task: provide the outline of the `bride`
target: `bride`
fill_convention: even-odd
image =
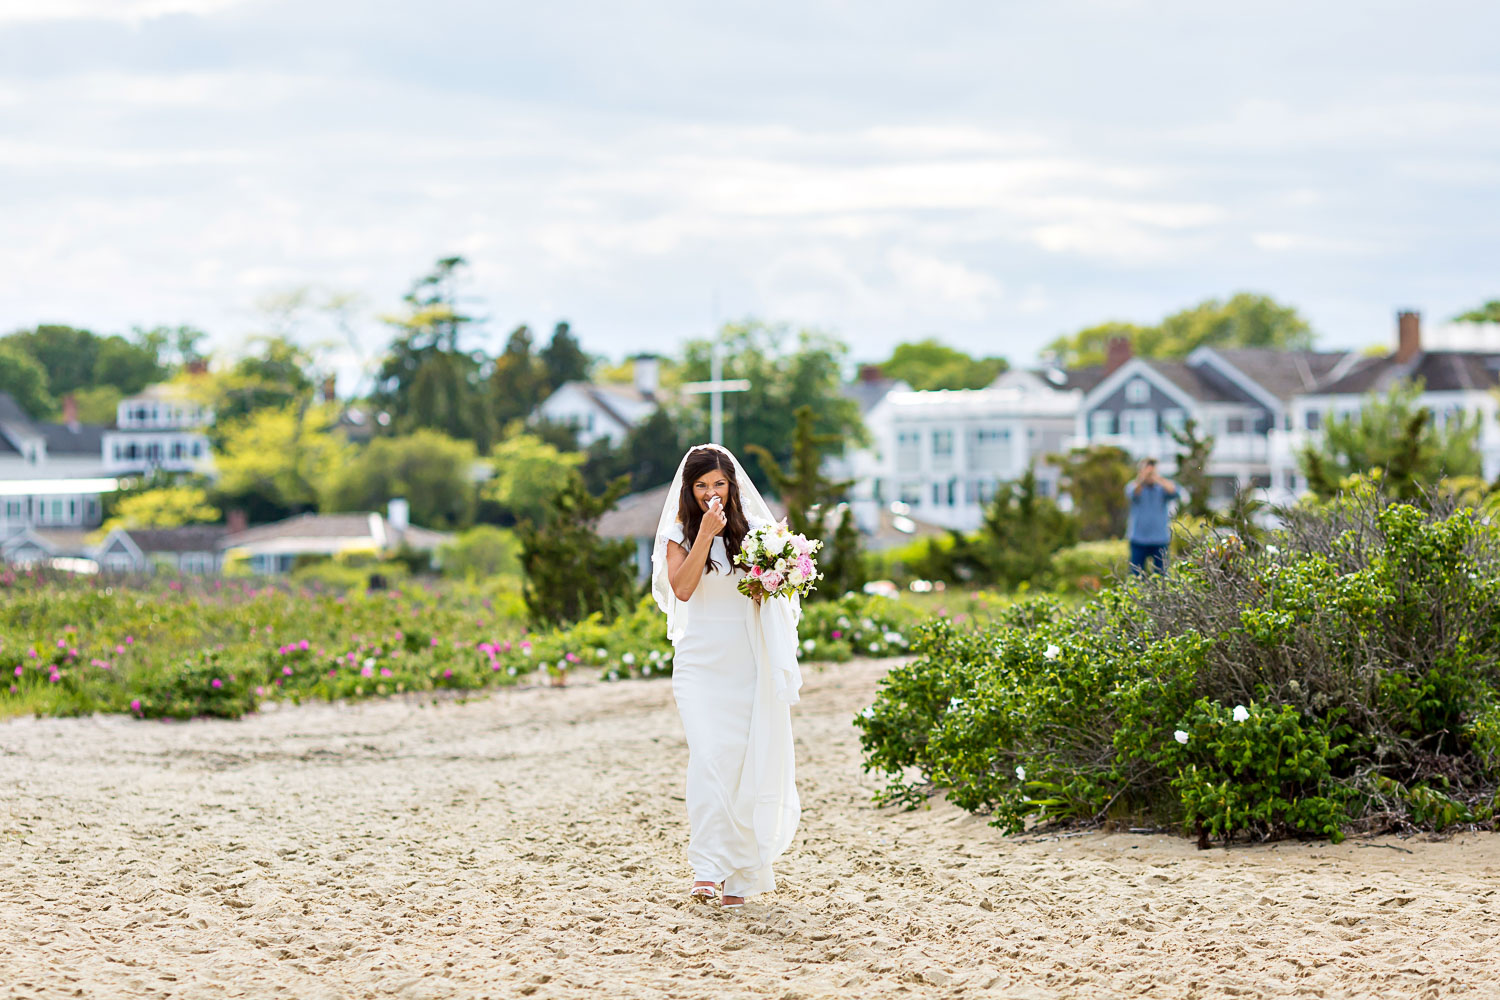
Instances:
[[[716,444],[692,447],[681,461],[661,514],[653,554],[652,593],[668,619],[668,636],[675,646],[672,687],[690,749],[685,790],[690,832],[687,854],[696,879],[689,893],[694,900],[712,901],[720,884],[724,907],[742,907],[745,897],[775,889],[772,862],[789,846],[801,815],[795,780],[789,705],[797,701],[801,679],[796,656],[796,624],[801,612],[795,599],[771,598],[762,605],[737,591],[742,572],[733,561],[750,526],[773,521],[771,511],[732,453]]]

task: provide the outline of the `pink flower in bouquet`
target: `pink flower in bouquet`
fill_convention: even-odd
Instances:
[[[814,575],[815,571],[814,563],[809,555],[803,553],[797,560],[796,566],[804,578],[810,578]]]
[[[762,567],[758,565],[751,567],[749,574],[752,578],[759,578],[763,575],[764,571]]]
[[[760,578],[760,582],[768,592],[774,592],[782,586],[783,579],[781,574],[773,570],[763,574]]]

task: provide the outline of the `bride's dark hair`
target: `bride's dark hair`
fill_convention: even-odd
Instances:
[[[715,470],[723,473],[729,484],[729,496],[725,505],[726,525],[722,533],[731,568],[741,549],[743,540],[749,529],[748,522],[743,510],[734,464],[723,451],[709,447],[698,447],[688,453],[683,469],[681,491],[679,496],[678,519],[683,526],[686,547],[691,549],[701,525],[703,513],[693,493],[693,486],[701,477]],[[717,567],[711,557],[704,568],[709,571],[716,571]]]

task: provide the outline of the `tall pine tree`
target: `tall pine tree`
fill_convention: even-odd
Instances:
[[[558,625],[578,621],[597,611],[610,620],[630,602],[635,586],[631,559],[634,543],[629,539],[607,540],[597,535],[597,523],[628,489],[628,477],[619,477],[600,497],[591,494],[576,474],[549,500],[548,511],[541,524],[523,520],[516,529],[522,544],[523,594],[531,619],[539,625]]]

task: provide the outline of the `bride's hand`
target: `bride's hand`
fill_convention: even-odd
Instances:
[[[727,518],[720,505],[711,503],[703,516],[700,531],[711,537],[717,536],[723,531],[727,524]]]

